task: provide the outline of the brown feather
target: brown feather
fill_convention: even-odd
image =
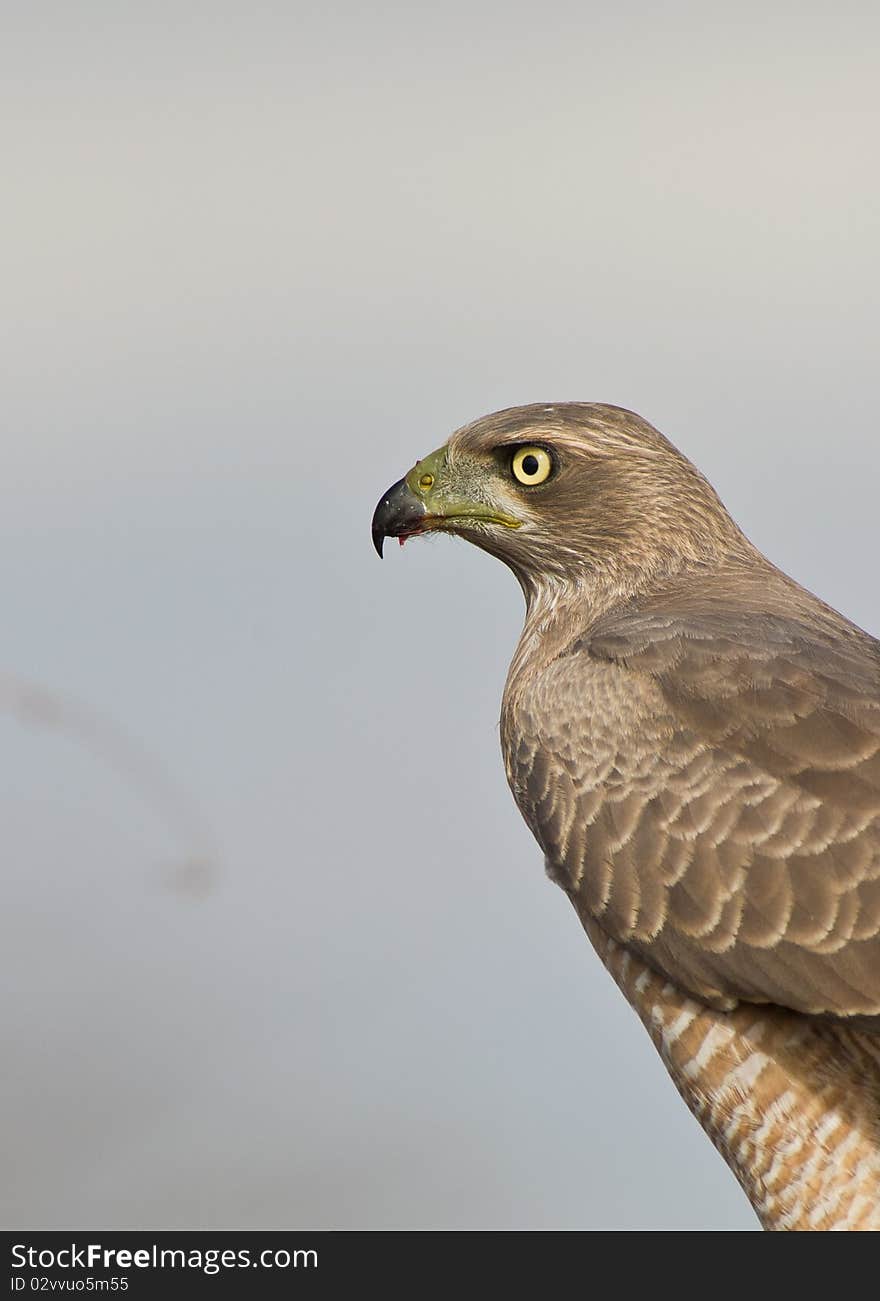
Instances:
[[[746,540],[704,477],[659,432],[629,411],[595,404],[549,404],[501,411],[459,431],[448,442],[438,501],[459,503],[447,526],[504,561],[517,576],[528,603],[525,626],[508,675],[500,724],[510,789],[545,855],[548,874],[568,893],[594,945],[647,1026],[682,1094],[737,1174],[765,1225],[775,1228],[880,1228],[880,643],[781,573]],[[539,486],[520,486],[511,478],[512,454],[521,445],[540,445],[552,455],[553,473]],[[467,500],[489,507],[517,527],[499,527],[460,513]]]

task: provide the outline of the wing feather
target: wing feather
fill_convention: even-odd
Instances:
[[[517,712],[517,727],[528,736],[529,763],[511,766],[514,791],[547,856],[549,872],[568,890],[582,915],[596,919],[614,938],[637,948],[659,971],[698,996],[728,1007],[739,1000],[768,1001],[813,1014],[880,1016],[880,644],[780,576],[779,583],[742,583],[732,591],[696,585],[605,616],[544,671],[538,707],[525,694]]]

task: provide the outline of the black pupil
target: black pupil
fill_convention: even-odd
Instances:
[[[524,457],[521,464],[521,468],[527,477],[534,477],[538,472],[540,467],[539,462],[536,456],[529,454]]]

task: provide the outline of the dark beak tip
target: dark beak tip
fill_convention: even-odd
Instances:
[[[392,512],[387,492],[380,500],[373,515],[371,527],[371,533],[373,545],[380,559],[383,558],[384,539],[388,534],[390,516]]]
[[[417,532],[427,512],[425,506],[410,490],[404,478],[395,484],[383,495],[373,515],[371,530],[373,545],[378,555],[382,559],[384,539],[389,536],[406,536],[413,532]]]

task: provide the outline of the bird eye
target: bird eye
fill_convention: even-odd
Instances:
[[[535,485],[543,483],[550,475],[553,468],[553,464],[550,454],[543,448],[530,446],[518,449],[514,454],[511,465],[513,476],[523,485]]]

